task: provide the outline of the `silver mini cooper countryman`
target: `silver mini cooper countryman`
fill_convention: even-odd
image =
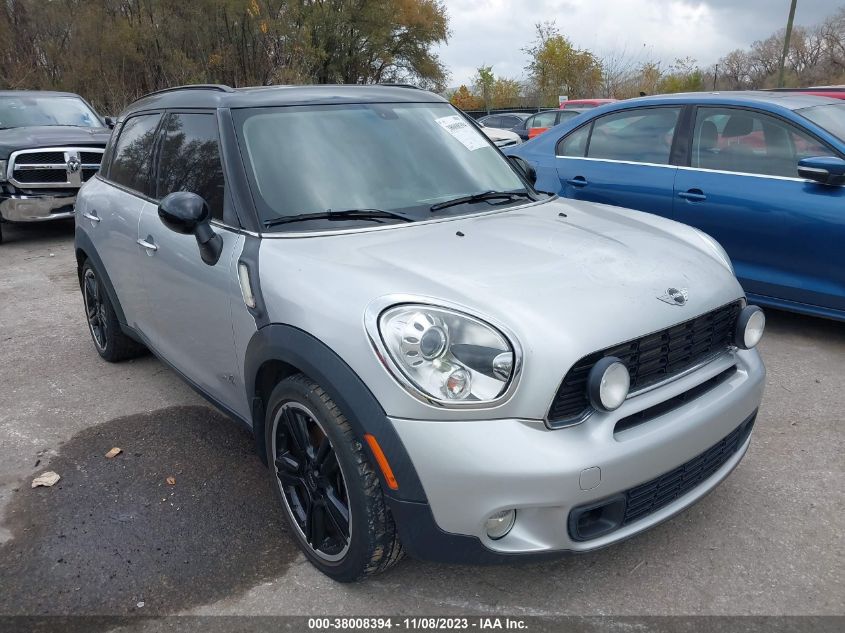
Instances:
[[[191,86],[154,93],[137,101],[119,118],[98,175],[83,186],[77,201],[76,251],[85,310],[96,351],[110,362],[150,349],[217,407],[252,430],[296,542],[321,572],[344,582],[389,568],[403,554],[440,561],[492,562],[592,550],[644,531],[696,502],[729,474],[745,454],[764,388],[765,371],[755,347],[763,332],[763,312],[747,304],[724,250],[705,233],[652,215],[546,195],[533,189],[530,166],[507,160],[472,121],[434,94],[404,86],[336,86],[233,89],[223,86]]]

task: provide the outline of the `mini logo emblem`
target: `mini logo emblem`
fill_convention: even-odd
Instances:
[[[66,165],[68,173],[74,173],[78,172],[81,166],[80,160],[77,157],[73,156],[68,159]]]
[[[668,288],[666,294],[657,297],[659,300],[671,305],[683,306],[687,302],[688,296],[688,290],[685,288],[680,289],[674,288]]]

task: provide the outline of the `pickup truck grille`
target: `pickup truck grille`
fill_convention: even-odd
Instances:
[[[64,147],[32,150],[23,150],[13,153],[10,158],[11,184],[18,187],[30,189],[45,188],[78,188],[98,171],[104,150],[99,148],[86,148]]]
[[[569,370],[559,388],[548,413],[549,425],[553,427],[565,426],[578,420],[589,411],[590,407],[586,386],[589,373],[595,363],[605,356],[617,356],[627,367],[631,376],[631,392],[647,387],[682,372],[730,347],[737,319],[742,307],[741,302],[737,301],[713,311],[658,332],[594,353],[580,360]]]

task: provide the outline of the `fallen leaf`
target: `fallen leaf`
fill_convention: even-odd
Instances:
[[[37,477],[32,481],[31,487],[35,488],[40,486],[51,487],[55,484],[60,480],[60,475],[52,471],[48,471],[43,473]]]
[[[110,459],[114,458],[116,456],[122,452],[122,449],[118,447],[114,447],[108,451],[105,455],[105,458]]]
[[[170,485],[175,485],[176,483],[176,482],[175,478],[171,476],[166,479],[167,484]]]

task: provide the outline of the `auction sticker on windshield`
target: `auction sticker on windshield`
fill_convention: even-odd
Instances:
[[[458,115],[452,115],[435,119],[440,126],[471,151],[488,146],[488,144],[480,134]]]

